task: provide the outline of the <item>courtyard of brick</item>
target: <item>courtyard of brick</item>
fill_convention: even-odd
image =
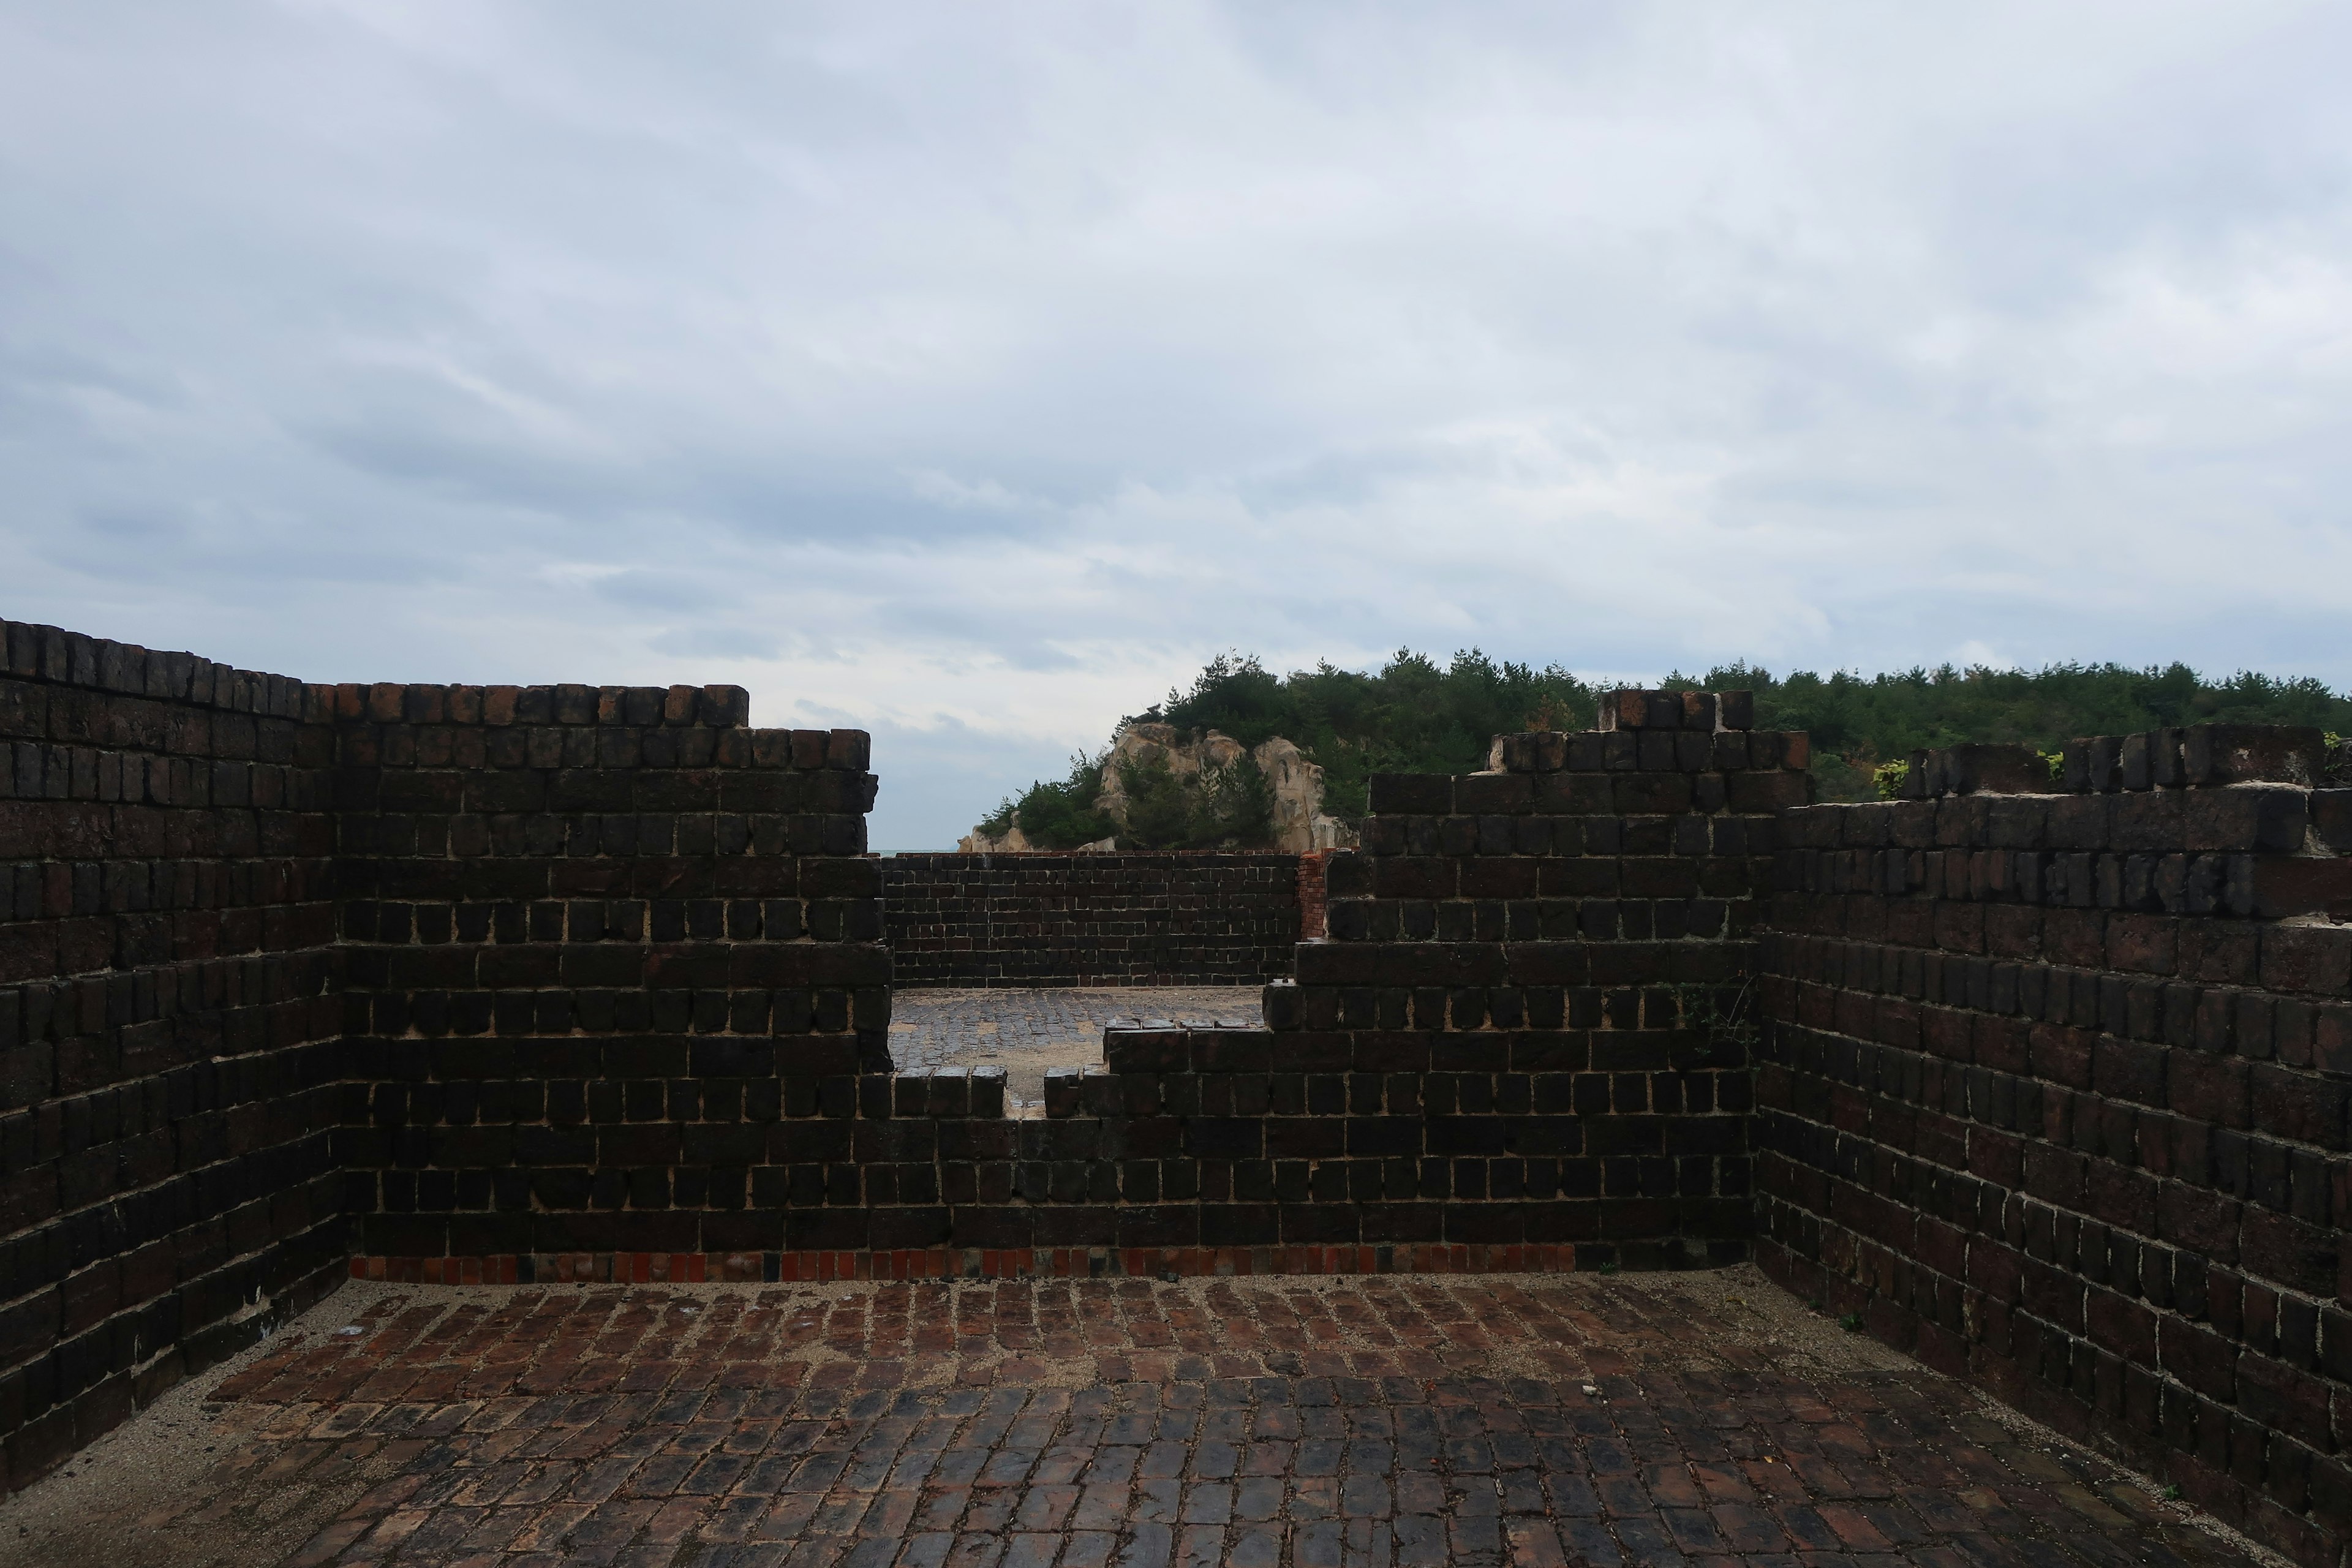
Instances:
[[[355,1280],[230,1364],[185,1384],[0,1510],[0,1561],[33,1564],[615,1564],[731,1568],[774,1564],[940,1565],[1588,1563],[1594,1568],[1740,1560],[1765,1568],[2096,1568],[2252,1562],[2255,1555],[2118,1469],[1814,1312],[1746,1268],[1700,1273],[1542,1276],[1056,1279],[731,1286],[396,1287]]]

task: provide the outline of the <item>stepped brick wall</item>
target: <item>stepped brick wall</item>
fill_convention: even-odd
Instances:
[[[363,1087],[337,1142],[365,1252],[411,1255],[562,1252],[591,1247],[675,1252],[782,1246],[794,1183],[837,1200],[853,1144],[844,1114],[864,1076],[887,1071],[890,957],[882,941],[880,863],[865,855],[865,817],[876,789],[865,732],[747,729],[741,689],[380,687],[336,689],[336,780],[350,1058]]]
[[[2215,726],[2076,743],[2054,783],[2045,762],[2018,748],[1973,747],[1918,758],[1902,802],[1801,807],[1783,815],[1763,994],[1773,1026],[1758,1080],[1761,1255],[1769,1272],[1933,1365],[1976,1380],[2055,1426],[2105,1436],[2212,1510],[2305,1563],[2334,1563],[2352,1524],[2352,1257],[2342,1245],[2352,1205],[2347,1115],[2352,1090],[2352,929],[2329,919],[2352,911],[2352,791],[2317,789],[2318,733]]]
[[[1327,863],[1328,942],[1300,948],[1297,985],[1268,991],[1273,1060],[1298,1069],[1307,1118],[1265,1121],[1261,1136],[1282,1204],[1304,1190],[1333,1208],[1277,1211],[1285,1222],[1432,1242],[1576,1244],[1580,1260],[1654,1266],[1744,1257],[1752,1210],[1748,1139],[1752,962],[1777,810],[1807,799],[1805,737],[1750,730],[1747,694],[1622,692],[1604,703],[1600,731],[1500,737],[1488,773],[1459,777],[1377,776],[1360,851],[1334,853]]]
[[[0,1474],[16,1485],[117,1423],[155,1390],[243,1345],[279,1312],[329,1287],[348,1248],[331,1142],[343,1070],[337,1011],[331,729],[325,693],[295,681],[38,626],[0,623]]]
[[[1281,854],[1180,851],[1098,853],[901,854],[884,859],[885,917],[898,984],[925,986],[1096,986],[1257,984],[1287,974],[1300,933],[1299,856]]]

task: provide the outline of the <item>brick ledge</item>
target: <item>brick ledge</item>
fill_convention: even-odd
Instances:
[[[1577,1267],[1574,1246],[1548,1244],[1141,1248],[934,1249],[696,1253],[605,1252],[431,1257],[352,1256],[350,1277],[402,1283],[467,1284],[714,1282],[1132,1277],[1233,1277],[1303,1275],[1567,1273]]]

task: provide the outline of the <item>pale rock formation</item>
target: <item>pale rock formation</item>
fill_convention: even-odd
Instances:
[[[1214,730],[1190,740],[1171,724],[1143,721],[1123,727],[1103,763],[1098,809],[1123,827],[1129,811],[1121,772],[1125,765],[1147,766],[1161,762],[1179,779],[1196,778],[1205,771],[1219,771],[1248,759],[1266,780],[1273,795],[1274,848],[1289,853],[1356,846],[1358,835],[1344,822],[1321,812],[1325,773],[1288,740],[1276,736],[1253,750]],[[958,842],[964,853],[1019,852],[1033,849],[1016,820],[1003,836],[993,837],[976,829]],[[1115,849],[1115,838],[1081,847],[1084,850]]]

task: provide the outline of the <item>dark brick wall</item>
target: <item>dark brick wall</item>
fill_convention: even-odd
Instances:
[[[1300,931],[1299,856],[1259,853],[1140,852],[1133,853],[900,854],[883,861],[886,921],[898,984],[925,986],[1040,986],[1255,984],[1287,974]]]
[[[0,1482],[17,1485],[127,1416],[136,1402],[238,1347],[339,1271],[348,1240],[330,1142],[341,1073],[336,1005],[330,752],[326,694],[295,681],[34,626],[0,623]]]
[[[2317,733],[2210,728],[2084,742],[2069,749],[2063,785],[2017,748],[1973,748],[1916,759],[1913,798],[1887,805],[1812,805],[1784,816],[1764,994],[1773,1025],[1758,1086],[1762,1260],[1774,1274],[1933,1365],[1973,1378],[2055,1425],[2115,1442],[2210,1509],[2309,1563],[2333,1563],[2352,1522],[2352,1269],[2341,1242],[2352,1208],[2346,1107],[2352,1093],[2352,931],[2321,912],[2352,895],[2352,793],[2315,789]]]
[[[364,1095],[337,1142],[366,1252],[406,1255],[773,1248],[786,1244],[792,1181],[813,1171],[817,1192],[862,1201],[845,1131],[862,1075],[887,1069],[890,955],[882,943],[880,863],[865,855],[865,817],[876,793],[865,732],[748,730],[740,689],[378,687],[336,689],[336,777],[347,974],[344,1017]]]
[[[1627,693],[1612,696],[1597,731],[1500,737],[1491,772],[1456,778],[1394,776],[1375,779],[1361,851],[1334,854],[1327,864],[1328,942],[1301,947],[1297,987],[1268,992],[1276,1060],[1311,1064],[1324,1098],[1344,1097],[1349,1157],[1319,1180],[1359,1208],[1364,1227],[1393,1226],[1444,1241],[1577,1243],[1580,1260],[1668,1265],[1743,1257],[1751,1210],[1747,1123],[1752,1011],[1747,991],[1777,808],[1805,799],[1805,737],[1748,731],[1745,694]]]

